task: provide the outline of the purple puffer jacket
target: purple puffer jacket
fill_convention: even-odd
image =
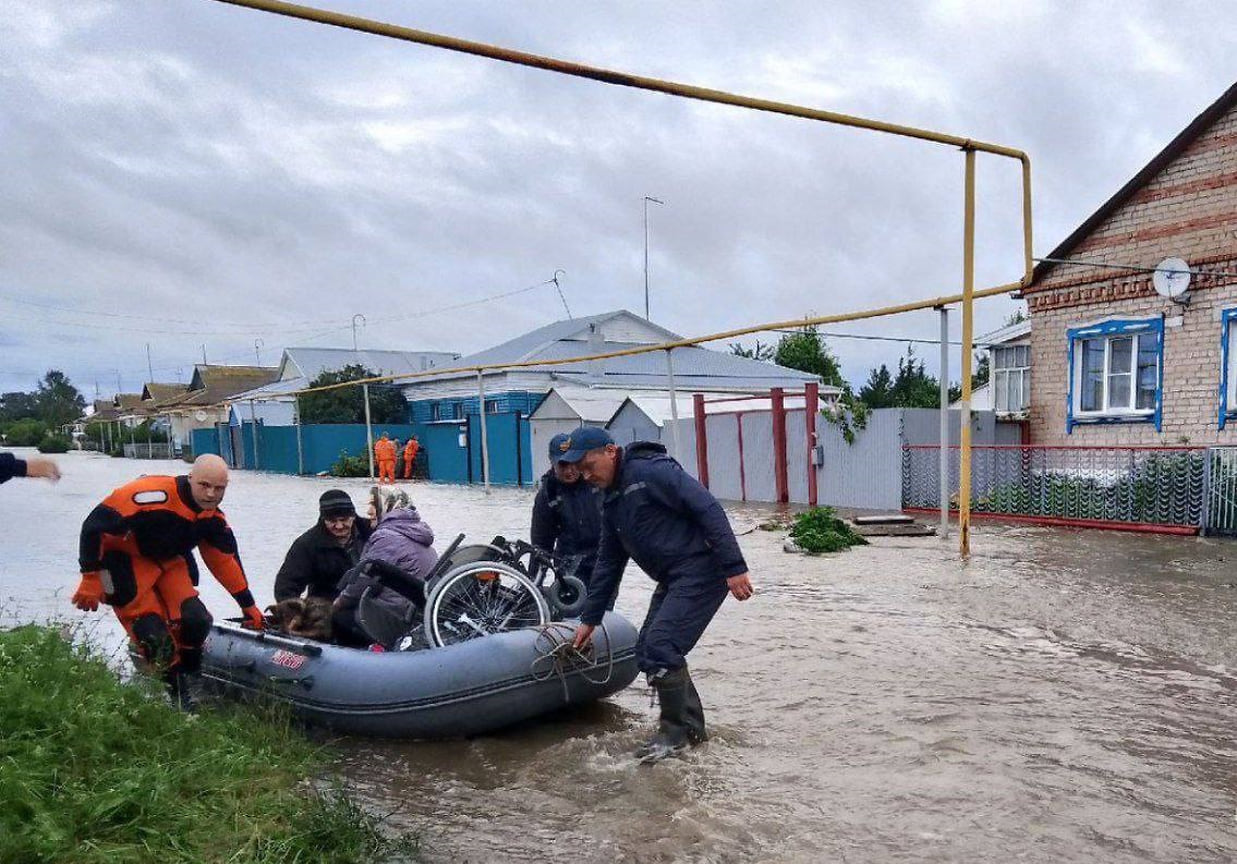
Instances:
[[[415,509],[408,508],[393,511],[385,516],[374,530],[361,553],[360,562],[377,560],[397,567],[412,576],[424,580],[437,562],[438,557],[431,545],[434,539],[433,531],[421,518]],[[340,584],[339,606],[349,610],[355,608],[370,581],[359,575],[360,566],[347,573]],[[411,602],[392,591],[381,592],[379,601],[398,614],[403,614],[410,610]]]

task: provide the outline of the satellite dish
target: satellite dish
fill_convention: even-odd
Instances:
[[[195,420],[199,422],[203,422],[207,420],[208,416],[205,411],[199,410],[195,412]]]
[[[1175,257],[1165,259],[1158,264],[1152,279],[1154,289],[1161,296],[1176,302],[1189,302],[1184,299],[1192,278],[1192,274],[1188,264],[1185,260]]]

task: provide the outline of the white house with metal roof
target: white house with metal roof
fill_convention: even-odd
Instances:
[[[295,424],[296,413],[294,393],[307,387],[324,372],[337,371],[352,365],[359,365],[379,375],[396,375],[423,372],[459,359],[459,355],[451,352],[372,350],[357,350],[333,348],[294,348],[284,349],[279,366],[277,380],[268,385],[241,393],[231,398],[231,425],[256,419],[269,426],[286,426]]]

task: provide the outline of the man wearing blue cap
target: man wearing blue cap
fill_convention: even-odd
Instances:
[[[577,561],[573,574],[588,586],[594,569],[601,530],[601,490],[582,481],[578,465],[559,460],[570,447],[564,445],[569,439],[569,435],[560,433],[551,439],[549,445],[550,468],[541,479],[535,499],[531,527],[531,541],[534,546]]]
[[[697,642],[728,593],[743,601],[753,594],[746,564],[724,511],[710,492],[681,468],[659,443],[637,442],[621,450],[603,429],[584,426],[571,435],[560,461],[578,465],[585,480],[604,491],[601,541],[590,590],[573,643],[580,649],[589,643],[605,612],[605,599],[615,593],[629,559],[658,583],[639,635],[636,652],[639,666],[658,695],[660,712],[658,733],[636,753],[643,762],[654,762],[707,739],[702,704],[688,672],[685,656]]]

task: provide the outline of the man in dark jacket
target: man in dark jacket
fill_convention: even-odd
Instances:
[[[549,445],[551,468],[541,478],[535,499],[531,525],[531,543],[538,548],[552,552],[565,559],[575,559],[577,563],[572,573],[588,587],[594,569],[601,530],[602,492],[593,485],[583,482],[577,464],[558,461],[565,451],[561,446],[569,437],[561,433],[552,438]],[[613,608],[613,598],[607,608]]]
[[[55,482],[60,479],[60,470],[53,460],[40,456],[27,459],[21,459],[8,452],[0,452],[0,484],[14,477],[43,477]]]
[[[707,739],[703,708],[687,669],[686,654],[693,648],[728,593],[743,601],[753,593],[745,561],[724,511],[712,494],[682,469],[660,444],[637,442],[621,450],[603,429],[585,426],[573,434],[561,460],[580,464],[584,480],[604,490],[602,533],[592,585],[573,644],[580,649],[589,643],[605,612],[605,599],[615,592],[629,559],[658,583],[637,641],[637,661],[659,696],[660,718],[657,734],[636,753],[644,762],[656,761]]]
[[[359,561],[361,552],[372,530],[368,519],[358,519],[353,501],[345,490],[333,489],[322,494],[319,501],[320,516],[317,523],[293,542],[276,577],[274,595],[276,602],[303,595],[333,600],[337,596],[339,579]]]

